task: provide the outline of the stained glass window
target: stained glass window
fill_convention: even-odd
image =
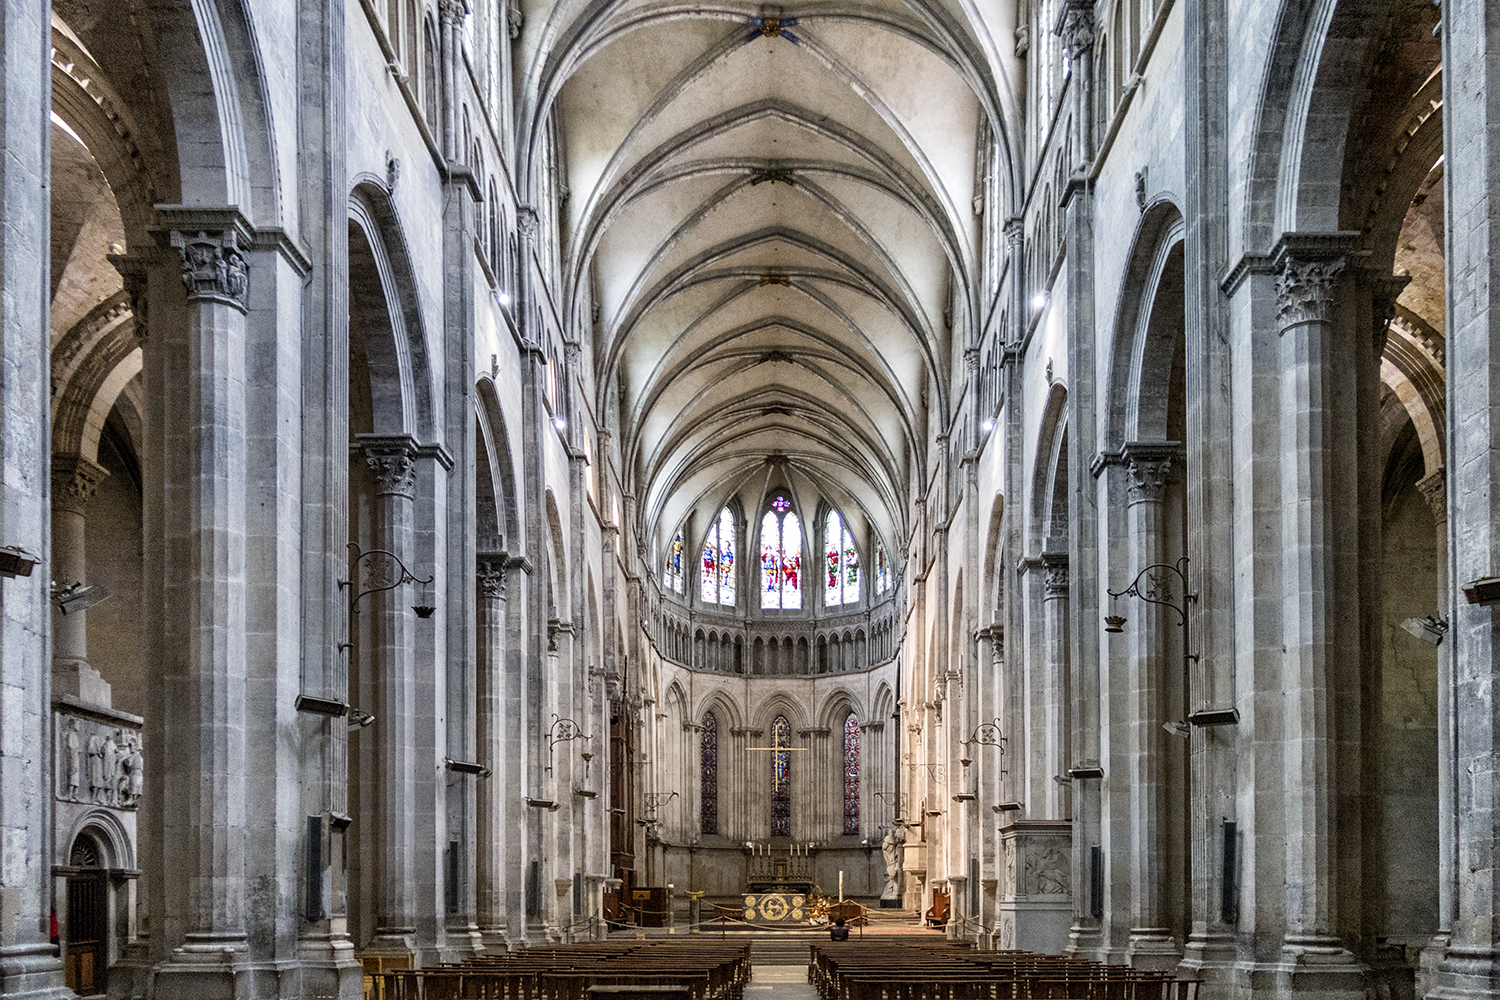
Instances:
[[[701,757],[701,790],[700,794],[701,812],[701,834],[716,834],[718,830],[717,788],[717,770],[718,729],[716,716],[710,711],[703,716],[700,747]]]
[[[852,711],[845,719],[843,737],[844,771],[844,820],[843,833],[848,834],[858,834],[860,822],[859,795],[860,743],[860,732],[857,716]]]
[[[772,752],[772,771],[771,836],[791,836],[791,809],[790,760],[792,753],[778,750]],[[791,732],[789,723],[785,716],[779,714],[772,723],[772,747],[791,747]]]
[[[668,550],[663,575],[663,587],[681,595],[684,591],[683,552],[684,548],[683,534],[679,531],[675,536]]]
[[[732,512],[726,507],[721,512],[717,521],[708,532],[702,553],[702,566],[700,576],[700,598],[704,603],[734,606],[736,597],[734,573],[735,553],[735,527]]]
[[[876,549],[875,570],[876,577],[875,586],[875,591],[877,595],[883,594],[889,589],[890,581],[884,549],[882,545],[877,545]]]
[[[830,607],[857,602],[859,598],[860,574],[858,555],[851,532],[846,527],[837,511],[830,511],[825,522],[825,606]]]
[[[770,504],[771,509],[763,516],[761,528],[761,599],[763,609],[783,609],[794,610],[801,608],[800,573],[801,539],[799,517],[790,510],[791,504],[787,497],[778,494]]]

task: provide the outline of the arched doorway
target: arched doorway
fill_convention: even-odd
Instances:
[[[104,992],[108,957],[109,904],[107,876],[103,861],[103,852],[97,840],[87,833],[80,833],[71,847],[67,879],[66,926],[63,936],[66,985],[82,996]]]

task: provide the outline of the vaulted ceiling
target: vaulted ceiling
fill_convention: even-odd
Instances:
[[[703,527],[728,497],[758,504],[766,488],[791,487],[805,508],[824,498],[889,542],[904,536],[911,492],[927,481],[926,441],[951,418],[953,369],[977,314],[979,143],[983,121],[1008,145],[1011,98],[995,39],[1012,49],[1014,5],[953,0],[838,0],[779,9],[754,5],[564,0],[527,6],[522,39],[520,133],[537,139],[554,113],[566,188],[564,280],[575,316],[595,313],[593,355],[600,413],[618,399],[622,461],[638,497],[643,524],[665,536],[696,511]]]

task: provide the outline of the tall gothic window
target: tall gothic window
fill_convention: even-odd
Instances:
[[[860,734],[858,717],[851,711],[846,718],[843,732],[844,816],[843,833],[848,834],[858,834],[860,825],[859,792],[860,748]]]
[[[669,547],[663,573],[663,587],[679,594],[684,592],[683,552],[684,540],[680,530],[675,536]]]
[[[733,606],[736,598],[734,576],[735,548],[735,527],[732,512],[726,507],[721,512],[717,521],[709,530],[703,547],[700,580],[700,596],[703,603]]]
[[[700,747],[701,761],[701,819],[700,830],[702,834],[718,834],[718,823],[717,794],[718,790],[717,771],[718,732],[716,716],[710,711],[703,716]]]
[[[890,589],[890,574],[888,570],[885,551],[882,545],[877,545],[875,560],[875,595],[882,595]]]
[[[779,749],[772,752],[771,836],[791,836],[791,807],[790,760],[792,753]],[[784,715],[778,715],[772,723],[772,746],[778,748],[791,746],[791,731],[789,722]]]
[[[784,494],[777,494],[762,520],[761,533],[762,554],[761,579],[762,609],[801,609],[800,576],[801,539],[799,518],[791,508],[791,501]]]
[[[826,562],[825,585],[825,606],[830,607],[857,602],[859,598],[860,576],[859,561],[852,534],[843,523],[838,511],[830,511],[825,522],[825,542]]]

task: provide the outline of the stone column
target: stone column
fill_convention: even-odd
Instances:
[[[505,795],[506,783],[502,770],[507,757],[507,741],[510,724],[505,695],[506,638],[505,633],[506,603],[505,556],[498,553],[481,553],[476,576],[478,592],[477,685],[479,703],[477,717],[479,762],[491,768],[492,775],[478,785],[478,810],[479,822],[477,842],[478,924],[485,948],[507,947],[505,899],[507,844],[510,831],[508,809],[516,804]]]
[[[1028,803],[1028,818],[1057,820],[1068,819],[1070,806],[1066,788],[1054,780],[1054,776],[1067,773],[1066,747],[1068,710],[1069,624],[1070,586],[1069,561],[1065,552],[1044,551],[1041,558],[1043,570],[1042,609],[1045,659],[1041,669],[1038,717],[1034,717],[1033,724],[1040,724],[1043,742],[1038,760],[1039,770],[1032,787],[1042,793],[1042,800]]]
[[[410,957],[416,928],[416,819],[413,808],[416,792],[416,682],[410,586],[403,585],[368,595],[358,604],[359,614],[371,616],[369,665],[376,677],[378,758],[375,795],[377,803],[377,850],[375,931],[367,953]],[[358,435],[377,489],[373,547],[390,553],[410,566],[413,556],[413,514],[417,448],[410,438]],[[402,571],[392,560],[378,555],[364,559],[351,584],[357,593],[393,582]]]
[[[1500,12],[1483,0],[1447,0],[1442,17],[1445,163],[1465,166],[1447,176],[1445,197],[1448,408],[1448,573],[1455,589],[1451,615],[1453,734],[1455,789],[1457,898],[1450,946],[1431,997],[1495,997],[1500,991],[1500,868],[1494,861],[1500,835],[1499,787],[1500,719],[1493,681],[1500,666],[1494,605],[1468,602],[1482,595],[1466,588],[1475,580],[1500,575],[1500,392],[1494,377],[1499,357],[1500,230],[1495,227],[1500,198],[1500,147],[1493,142],[1500,119],[1493,97],[1500,89]]]
[[[1086,502],[1082,489],[1093,473],[1092,462],[1099,449],[1096,388],[1098,377],[1097,339],[1095,335],[1093,192],[1088,169],[1093,157],[1094,88],[1092,74],[1095,21],[1093,0],[1065,0],[1055,27],[1069,56],[1072,78],[1068,90],[1075,133],[1067,188],[1062,194],[1067,281],[1066,319],[1070,331],[1068,342],[1069,483],[1074,484],[1070,502],[1069,560],[1071,574],[1080,581],[1100,580],[1099,505]],[[1068,953],[1099,957],[1106,943],[1100,922],[1087,911],[1085,887],[1091,847],[1103,841],[1103,790],[1099,777],[1084,777],[1083,773],[1098,774],[1103,709],[1096,694],[1100,690],[1099,590],[1096,582],[1090,587],[1080,587],[1069,599],[1070,612],[1079,626],[1070,632],[1070,658],[1076,714],[1069,750],[1070,769],[1083,771],[1073,779],[1072,872],[1076,916],[1069,937]]]
[[[1286,707],[1282,723],[1286,789],[1286,841],[1285,930],[1282,949],[1283,989],[1334,995],[1363,990],[1361,971],[1335,935],[1337,893],[1332,706],[1336,609],[1333,443],[1331,421],[1334,359],[1331,352],[1335,300],[1345,259],[1291,258],[1286,259],[1277,283],[1281,368],[1281,465],[1283,686]]]
[[[1457,914],[1457,882],[1456,855],[1458,831],[1455,808],[1454,733],[1454,644],[1450,639],[1437,647],[1438,674],[1437,685],[1438,775],[1438,849],[1439,855],[1438,910],[1439,928],[1431,948],[1446,950]],[[1440,468],[1416,483],[1432,511],[1437,530],[1438,608],[1450,608],[1453,595],[1448,572],[1448,535],[1447,468]]]
[[[1182,751],[1161,727],[1168,720],[1186,722],[1167,707],[1168,693],[1173,689],[1168,672],[1176,666],[1167,662],[1166,628],[1178,624],[1172,611],[1143,599],[1131,603],[1128,635],[1130,708],[1126,727],[1131,790],[1131,903],[1128,953],[1135,967],[1170,970],[1179,959],[1178,943],[1173,941],[1165,896],[1169,863],[1168,832],[1176,822],[1169,809],[1165,755]],[[1171,466],[1171,446],[1127,446],[1125,456],[1128,479],[1127,494],[1132,580],[1149,565],[1166,561],[1162,533],[1162,500]],[[1143,592],[1185,603],[1170,574],[1163,581],[1171,588],[1165,596],[1150,579],[1141,581]]]
[[[468,6],[466,0],[438,0],[441,54],[439,77],[441,93],[439,110],[442,128],[440,138],[445,160],[463,162],[469,155],[469,150],[460,148],[458,82],[463,60],[459,37],[462,21]]]
[[[52,462],[53,560],[53,583],[60,587],[87,582],[85,509],[98,487],[110,473],[83,455],[54,455]],[[87,661],[86,611],[75,611],[67,615],[54,611],[53,685],[55,695],[68,695],[106,707],[112,704],[110,686]]]
[[[28,561],[24,575],[0,578],[0,710],[5,721],[0,747],[0,833],[6,850],[0,869],[0,995],[41,999],[72,995],[64,986],[62,969],[47,940],[52,880],[51,766],[47,748],[51,742],[51,683],[47,581],[48,548],[49,364],[49,236],[50,34],[49,5],[39,0],[7,0],[0,10],[0,108],[0,142],[6,153],[0,164],[0,271],[5,277],[4,295],[0,297],[0,353],[4,367],[0,390],[0,546],[20,549]]]
[[[164,363],[183,374],[167,383],[166,439],[169,467],[163,513],[165,543],[165,600],[169,632],[162,673],[162,731],[178,734],[161,783],[147,790],[164,804],[162,843],[165,870],[175,876],[167,882],[164,946],[179,945],[157,972],[157,996],[232,996],[234,970],[246,953],[248,794],[246,687],[246,319],[248,281],[238,228],[173,232],[168,242],[178,251],[186,293],[185,323],[164,335]]]

